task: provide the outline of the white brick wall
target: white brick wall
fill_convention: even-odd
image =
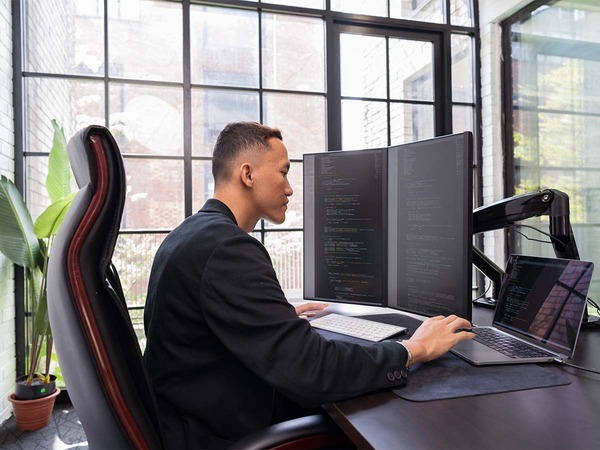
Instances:
[[[479,5],[481,48],[481,85],[482,107],[482,130],[483,146],[482,150],[483,200],[484,204],[489,204],[504,198],[504,180],[503,176],[504,152],[502,145],[502,96],[501,75],[502,67],[501,30],[500,23],[528,4],[533,0],[480,0]],[[502,231],[485,233],[484,244],[485,253],[501,267],[505,266],[505,250],[504,235]]]
[[[11,179],[14,179],[14,127],[12,97],[13,92],[12,71],[12,27],[11,0],[0,0],[0,174],[4,175]],[[14,323],[15,317],[14,280],[12,263],[0,254],[0,424],[9,417],[12,411],[7,400],[7,395],[13,391],[16,374],[15,347],[15,332]]]

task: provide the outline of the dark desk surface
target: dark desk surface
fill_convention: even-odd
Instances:
[[[413,402],[401,399],[390,391],[382,391],[325,406],[327,411],[359,448],[392,449],[441,449],[600,449],[600,375],[561,366],[556,368],[569,376],[571,385],[498,394],[425,402]],[[600,368],[600,330],[581,332],[573,363],[587,367]],[[474,311],[474,323],[480,325],[490,324],[492,316],[492,310],[476,307]]]

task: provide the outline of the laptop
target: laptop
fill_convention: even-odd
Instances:
[[[530,363],[552,362],[552,361],[570,359],[573,355],[587,302],[587,294],[590,286],[594,264],[586,261],[538,257],[519,255],[510,255],[491,327],[474,327],[475,339],[462,341],[451,349],[453,353],[475,365]],[[487,334],[494,336],[501,342],[484,343]]]

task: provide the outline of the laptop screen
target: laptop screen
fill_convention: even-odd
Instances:
[[[494,324],[502,328],[515,331],[536,343],[541,344],[553,351],[572,355],[575,346],[585,307],[593,269],[593,263],[585,261],[510,255],[494,319]]]

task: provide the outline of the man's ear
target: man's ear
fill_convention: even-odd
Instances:
[[[252,187],[254,182],[253,177],[253,169],[250,163],[245,163],[240,166],[240,177],[242,182],[247,187],[251,188]]]

